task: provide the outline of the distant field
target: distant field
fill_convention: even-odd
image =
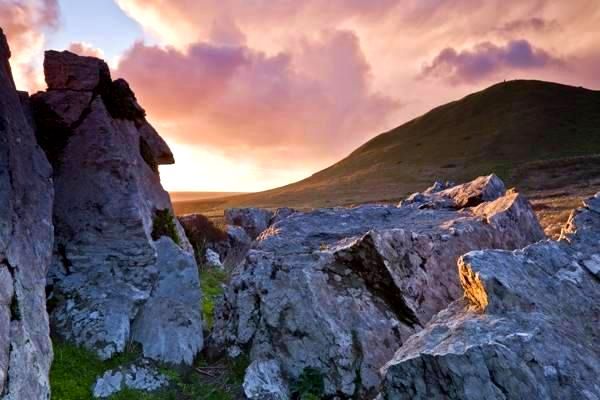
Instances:
[[[245,194],[242,192],[169,192],[172,202],[183,202],[199,200],[203,200],[217,198],[227,197],[241,194]]]
[[[395,203],[411,193],[425,189],[436,180],[462,182],[494,172],[508,184],[530,197],[549,235],[556,235],[572,208],[580,204],[581,199],[600,190],[600,91],[591,90],[539,81],[512,81],[499,84],[438,108],[397,128],[376,137],[339,162],[299,182],[265,192],[222,196],[175,202],[175,210],[177,214],[202,213],[212,218],[222,218],[224,209],[232,207],[256,207],[273,208],[285,206],[301,209],[320,207],[345,206],[370,202]]]

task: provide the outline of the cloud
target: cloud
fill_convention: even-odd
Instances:
[[[73,42],[69,44],[68,50],[76,54],[83,56],[89,56],[99,58],[103,58],[104,54],[101,49],[97,48],[90,44],[85,42]]]
[[[3,0],[0,4],[0,25],[7,36],[12,53],[11,62],[16,85],[19,89],[34,90],[43,87],[43,80],[39,66],[33,64],[40,57],[44,46],[46,32],[57,28],[59,21],[59,10],[57,0]]]
[[[428,64],[424,66],[421,72],[421,77],[430,78],[428,77],[443,79],[455,84],[476,82],[496,75],[501,71],[514,69],[521,70],[540,68],[552,65],[561,65],[562,61],[543,50],[534,47],[526,40],[513,40],[501,46],[488,42],[478,44],[469,50],[458,51],[450,47],[443,50]]]
[[[379,129],[382,123],[400,105],[394,99],[372,91],[370,85],[370,68],[361,51],[359,40],[353,33],[345,31],[326,31],[316,40],[303,39],[298,42],[294,50],[270,55],[245,46],[233,46],[198,43],[191,45],[186,51],[137,43],[123,57],[115,74],[126,78],[153,119],[159,121],[174,141],[218,150],[231,157],[252,158],[265,165],[281,167],[292,165],[331,162],[344,155]]]
[[[507,22],[497,29],[501,33],[507,35],[515,33],[521,33],[529,31],[538,32],[546,32],[560,29],[560,25],[556,19],[548,20],[538,17],[534,17],[530,18],[512,20]]]

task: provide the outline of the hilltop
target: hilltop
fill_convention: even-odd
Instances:
[[[368,202],[393,202],[428,186],[435,180],[465,181],[477,176],[494,172],[511,185],[516,185],[534,199],[560,196],[562,192],[584,191],[583,196],[594,192],[590,185],[600,174],[600,130],[600,91],[541,81],[518,80],[500,83],[439,107],[394,129],[376,136],[339,162],[299,182],[264,192],[189,202],[176,202],[175,208],[178,213],[200,212],[218,217],[224,208],[239,206],[277,207],[284,206],[303,208],[356,204]],[[571,208],[579,199],[568,199],[566,208]]]

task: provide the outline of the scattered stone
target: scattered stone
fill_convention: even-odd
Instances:
[[[53,191],[51,180],[52,170],[36,140],[26,108],[28,101],[26,94],[17,92],[13,80],[9,63],[10,51],[4,34],[0,28],[0,258],[0,398],[14,400],[50,399],[50,388],[48,375],[52,359],[52,353],[45,297],[45,278],[52,251],[52,213]]]
[[[113,370],[106,371],[102,376],[98,378],[93,386],[92,391],[94,398],[107,398],[125,389],[136,390],[150,392],[160,389],[168,385],[169,381],[167,377],[160,373],[146,361],[143,361],[138,364],[132,364],[128,366],[123,366]]]
[[[422,329],[429,319],[461,295],[456,259],[469,250],[487,248],[519,248],[543,238],[543,233],[528,202],[519,193],[498,193],[494,197],[490,186],[497,188],[496,178],[488,177],[443,192],[447,202],[437,202],[436,207],[423,209],[412,205],[402,206],[369,205],[352,208],[321,209],[305,213],[297,212],[279,221],[260,234],[242,264],[235,270],[222,302],[217,305],[212,345],[232,351],[247,350],[253,361],[272,360],[278,363],[283,381],[296,380],[307,367],[323,372],[326,394],[367,398],[375,394],[380,382],[379,370],[409,336]],[[468,202],[479,206],[456,208],[470,198],[489,199],[494,201]]]
[[[546,240],[517,251],[486,250],[470,252],[459,260],[459,269],[464,298],[456,301],[436,316],[423,330],[406,341],[393,358],[382,370],[384,377],[380,399],[521,399],[534,397],[541,399],[600,399],[600,345],[600,281],[595,273],[600,235],[600,214],[594,204],[596,197],[585,202],[587,206],[572,215],[560,241]]]

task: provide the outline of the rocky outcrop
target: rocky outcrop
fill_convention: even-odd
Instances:
[[[55,200],[54,219],[56,228],[54,256],[49,277],[51,293],[51,322],[57,334],[95,351],[104,359],[124,350],[129,340],[141,343],[145,356],[164,361],[190,363],[203,344],[201,325],[199,278],[191,247],[182,228],[174,217],[169,197],[161,185],[157,165],[173,162],[173,156],[165,143],[145,119],[145,114],[126,82],[122,80],[111,81],[110,73],[104,61],[91,57],[81,57],[68,52],[47,51],[45,56],[44,69],[48,90],[32,96],[32,107],[38,130],[38,138],[54,167]]]
[[[53,191],[51,179],[51,167],[36,142],[34,132],[28,121],[28,110],[24,110],[14,85],[9,64],[10,51],[4,35],[0,29],[0,201],[2,205],[0,209],[0,398],[10,400],[50,399],[48,375],[52,358],[52,354],[45,297],[45,278],[52,251],[52,211]]]
[[[445,202],[412,202],[404,206],[368,205],[352,208],[321,209],[305,213],[296,212],[271,226],[259,236],[242,264],[235,270],[223,301],[218,307],[212,337],[213,345],[227,348],[231,356],[247,350],[255,368],[248,371],[243,385],[249,398],[263,399],[280,398],[281,388],[293,382],[309,367],[323,374],[326,394],[366,398],[374,394],[380,382],[379,370],[409,336],[422,329],[430,318],[461,295],[456,259],[469,250],[487,248],[518,248],[542,238],[543,233],[528,202],[518,193],[505,193],[503,183],[492,175],[444,192]],[[279,369],[280,377],[273,375]]]
[[[458,265],[464,298],[458,300],[436,316],[424,330],[407,340],[394,357],[382,370],[384,376],[381,399],[538,399],[600,399],[600,345],[600,278],[599,273],[600,249],[600,194],[585,202],[585,207],[574,212],[558,241],[544,241],[517,251],[488,250],[470,252],[460,259]]]

